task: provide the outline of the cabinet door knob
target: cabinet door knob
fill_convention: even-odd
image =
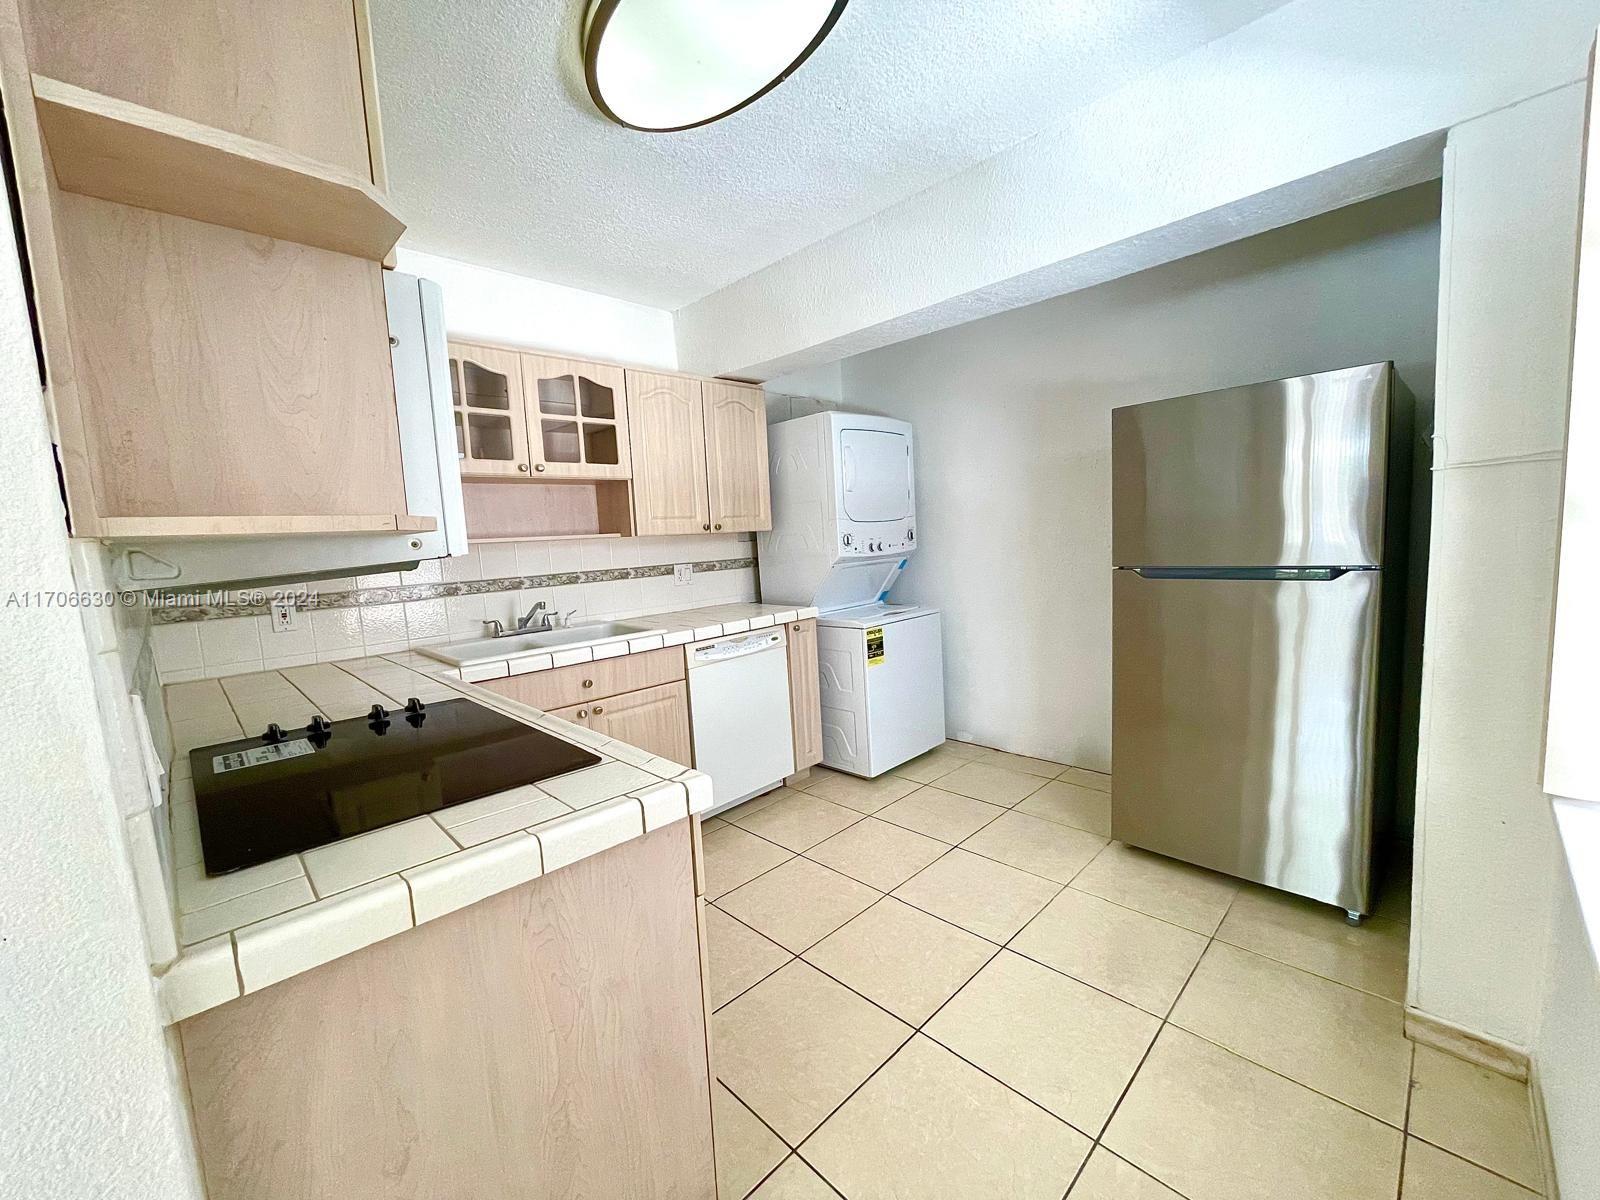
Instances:
[[[702,525],[703,531],[708,531],[712,528],[709,523]]]
[[[799,623],[796,623],[791,626],[792,630],[796,632],[800,632],[803,626]]]
[[[528,465],[519,463],[518,466],[518,470],[522,472],[527,472],[529,469]]]
[[[593,714],[597,716],[603,714],[603,706],[596,705],[592,710]]]
[[[534,470],[541,473],[546,471],[546,464],[540,463],[535,465]]]
[[[577,711],[576,715],[580,720],[588,718],[589,713],[587,709],[581,709]]]
[[[712,527],[716,530],[720,531],[722,527],[721,523],[717,523]]]
[[[586,679],[582,681],[582,687],[586,689],[593,687],[593,679]]]

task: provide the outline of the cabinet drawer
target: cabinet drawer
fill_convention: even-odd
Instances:
[[[685,660],[682,648],[673,647],[529,674],[486,681],[478,686],[548,712],[585,702],[685,679]]]

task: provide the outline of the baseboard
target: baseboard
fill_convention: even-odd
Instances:
[[[1559,1200],[1559,1185],[1555,1165],[1544,1098],[1536,1064],[1531,1064],[1528,1080],[1536,1143],[1545,1181],[1544,1200]]]
[[[1530,1072],[1530,1060],[1527,1052],[1408,1006],[1403,1020],[1406,1038],[1520,1081],[1528,1081]]]

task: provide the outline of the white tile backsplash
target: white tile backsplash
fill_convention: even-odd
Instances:
[[[266,614],[152,625],[149,632],[156,670],[163,683],[345,659],[355,654],[390,654],[406,647],[478,636],[485,620],[497,619],[508,626],[541,600],[552,614],[571,614],[572,622],[633,618],[664,610],[755,601],[756,572],[746,569],[733,571],[696,571],[685,586],[666,576],[409,601],[383,605],[301,611],[297,629],[279,633]],[[479,543],[466,556],[425,564],[427,571],[382,574],[317,583],[320,591],[414,583],[498,578],[748,556],[754,551],[747,535],[701,535],[693,537],[582,539],[560,542]]]

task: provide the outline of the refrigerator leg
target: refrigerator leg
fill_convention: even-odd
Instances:
[[[1359,926],[1366,920],[1366,914],[1351,910],[1346,910],[1346,922],[1351,926]]]

